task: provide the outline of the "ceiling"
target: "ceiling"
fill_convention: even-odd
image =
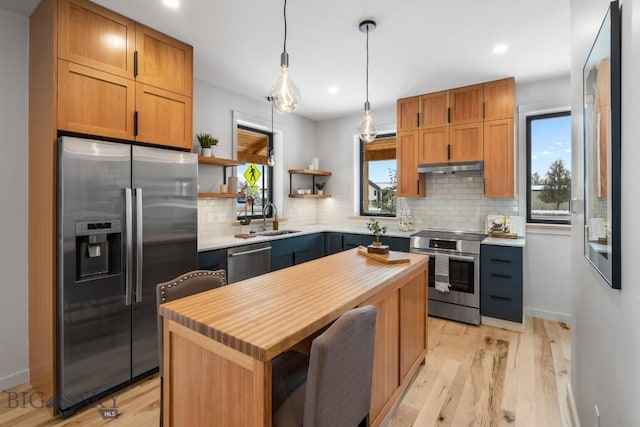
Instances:
[[[570,0],[447,0],[443,1],[411,0],[333,0],[313,1],[289,0],[287,6],[288,36],[287,47],[290,57],[290,74],[302,93],[302,100],[295,113],[314,120],[323,120],[361,111],[365,97],[365,34],[359,31],[358,24],[364,18],[376,19],[378,26],[370,35],[370,100],[374,119],[376,108],[392,106],[398,98],[512,76],[520,83],[570,75]],[[174,10],[166,8],[160,0],[93,0],[97,3],[194,46],[194,72],[196,78],[255,99],[263,100],[278,76],[283,40],[283,0],[180,0],[181,6]],[[39,0],[0,0],[0,7],[28,16]],[[508,51],[501,55],[493,54],[493,47],[499,43],[508,44]],[[328,94],[328,86],[337,86],[338,94]]]

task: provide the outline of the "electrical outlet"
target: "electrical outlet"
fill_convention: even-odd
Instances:
[[[595,403],[594,408],[594,413],[595,423],[595,427],[600,427],[600,415],[598,406]]]
[[[209,212],[208,214],[207,212],[207,223],[213,223],[215,219],[214,217],[214,213],[213,212]]]

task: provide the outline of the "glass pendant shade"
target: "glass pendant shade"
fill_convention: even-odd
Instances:
[[[369,106],[367,101],[365,104],[365,116],[358,128],[359,137],[366,143],[371,142],[376,139],[377,133],[377,126],[371,117],[370,110]]]
[[[268,158],[267,161],[267,165],[271,167],[274,167],[276,163],[275,157],[272,153]]]
[[[278,112],[283,114],[293,112],[297,107],[301,99],[301,92],[291,79],[288,69],[288,54],[283,51],[281,58],[281,71],[278,79],[271,89],[269,96],[271,97],[273,105]]]

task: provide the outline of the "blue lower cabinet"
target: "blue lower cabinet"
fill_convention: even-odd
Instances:
[[[347,233],[343,233],[342,236],[343,247],[341,248],[344,250],[352,249],[357,247],[363,245],[363,235],[361,234]],[[365,246],[371,243],[367,240]]]
[[[296,265],[319,258],[324,256],[324,240],[322,234],[318,233],[309,235],[301,236],[290,239],[294,241],[294,265]]]
[[[275,271],[280,269],[289,267],[294,265],[294,246],[290,239],[280,239],[271,241],[271,271]]]
[[[200,252],[198,254],[198,269],[203,270],[215,270],[224,269],[226,273],[227,265],[227,252],[226,248],[224,249],[220,249],[208,251]]]
[[[481,245],[480,266],[481,279],[480,288],[481,297],[480,306],[481,315],[519,323],[523,322],[523,247],[518,247],[487,245]]]
[[[336,232],[327,232],[322,234],[324,234],[325,246],[325,250],[324,255],[330,255],[341,252],[343,249],[343,237],[342,233]]]
[[[388,236],[380,236],[381,244],[389,246],[390,250],[394,251],[409,252],[409,238]]]
[[[271,271],[275,271],[284,268],[310,261],[324,256],[325,248],[324,236],[320,233],[313,234],[275,240],[271,241]]]

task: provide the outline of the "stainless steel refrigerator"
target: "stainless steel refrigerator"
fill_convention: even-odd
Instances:
[[[57,373],[58,394],[55,403],[63,416],[137,377],[150,373],[158,367],[158,360],[155,285],[197,268],[197,158],[195,154],[156,148],[62,136],[58,141],[58,184]]]

